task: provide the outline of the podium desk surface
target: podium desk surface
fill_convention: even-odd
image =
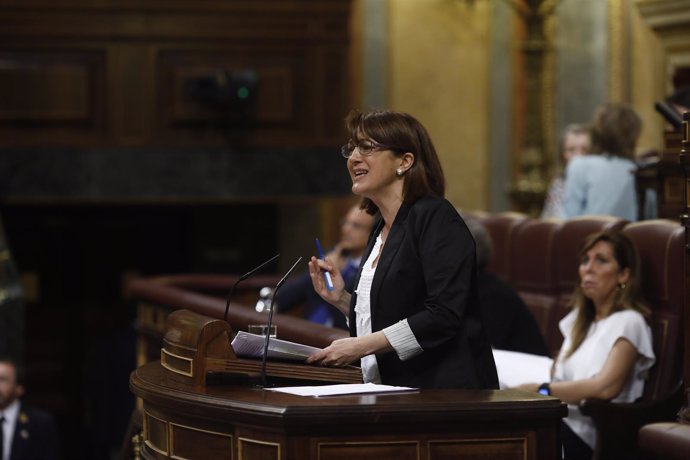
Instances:
[[[376,393],[321,397],[301,396],[267,390],[248,384],[235,383],[207,384],[205,388],[197,389],[169,380],[160,362],[151,362],[133,371],[130,378],[130,386],[133,392],[147,404],[190,415],[197,415],[230,423],[237,421],[243,424],[259,423],[265,427],[271,426],[289,431],[310,431],[333,423],[335,418],[343,423],[356,425],[374,422],[387,425],[403,425],[412,423],[417,426],[422,423],[437,424],[469,424],[519,422],[518,424],[549,421],[558,423],[567,413],[566,405],[556,398],[515,390],[421,390],[396,393]]]

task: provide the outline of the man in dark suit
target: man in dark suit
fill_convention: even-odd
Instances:
[[[51,415],[40,410],[25,405],[20,399],[24,392],[24,388],[22,384],[22,374],[14,359],[8,356],[0,356],[0,460],[54,460],[59,458],[56,428]]]
[[[339,241],[327,256],[337,265],[343,277],[347,289],[352,289],[355,276],[358,269],[362,255],[367,245],[369,236],[374,223],[374,217],[359,209],[359,205],[352,206],[341,223],[341,236]],[[344,329],[348,329],[345,316],[334,307],[326,302],[315,292],[308,271],[293,281],[287,282],[282,288],[275,300],[278,312],[284,313],[300,305],[305,305],[305,318],[316,323]]]
[[[493,247],[491,237],[480,221],[468,216],[464,216],[465,221],[476,243],[476,253],[478,273],[478,289],[484,323],[492,348],[546,356],[549,356],[548,348],[536,320],[528,307],[512,287],[493,274],[486,271],[486,267],[490,259]]]

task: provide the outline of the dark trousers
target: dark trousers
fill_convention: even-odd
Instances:
[[[565,422],[561,422],[561,433],[564,455],[564,460],[591,460],[594,451],[575,433],[570,428]]]

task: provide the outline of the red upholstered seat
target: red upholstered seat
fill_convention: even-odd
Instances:
[[[639,430],[639,447],[641,458],[651,460],[686,460],[690,454],[690,425],[673,422],[662,422],[645,425]]]
[[[560,334],[555,335],[551,325],[552,321],[551,317],[556,308],[557,292],[557,282],[555,266],[557,248],[554,243],[557,233],[564,222],[557,220],[542,220],[530,219],[515,228],[510,252],[511,268],[510,275],[511,283],[532,313],[541,330],[548,348],[552,352],[557,349],[560,344]]]
[[[685,272],[685,230],[678,223],[668,220],[654,220],[627,225],[623,231],[635,244],[639,251],[642,263],[642,276],[644,290],[653,312],[650,322],[653,332],[655,352],[657,356],[657,362],[645,389],[644,400],[656,400],[676,387],[682,376],[682,324],[683,310],[686,303]]]
[[[511,249],[513,246],[513,241],[516,230],[529,219],[527,215],[513,212],[507,212],[505,213],[491,214],[480,216],[480,221],[486,228],[491,238],[493,249],[492,255],[486,268],[487,271],[492,273],[504,280],[510,282],[511,266]]]

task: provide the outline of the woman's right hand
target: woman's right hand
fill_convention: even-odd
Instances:
[[[312,284],[316,293],[327,302],[336,307],[346,315],[349,308],[350,295],[345,289],[344,281],[338,267],[333,264],[329,256],[324,260],[317,259],[316,257],[312,256],[308,264]],[[327,288],[324,278],[325,271],[330,273],[334,289],[330,292]]]

